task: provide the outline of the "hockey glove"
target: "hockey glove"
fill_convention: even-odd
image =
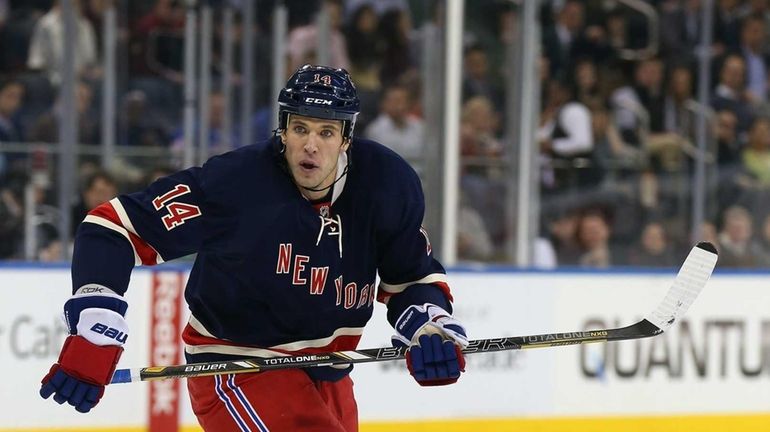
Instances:
[[[100,400],[104,392],[105,385],[110,382],[128,335],[128,327],[124,318],[128,305],[118,294],[76,294],[65,303],[64,315],[70,334],[65,341],[58,360],[41,382],[40,395],[46,399],[52,395],[55,401],[60,404],[67,402],[80,412],[84,413],[90,411]]]
[[[423,386],[435,386],[451,384],[457,381],[460,375],[465,369],[465,361],[461,350],[469,345],[464,327],[446,311],[442,307],[427,303],[421,306],[412,305],[403,312],[396,322],[396,328],[397,334],[392,337],[393,346],[409,346],[406,356],[407,365],[411,374],[418,383]]]

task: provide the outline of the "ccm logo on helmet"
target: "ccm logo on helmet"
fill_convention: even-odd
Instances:
[[[333,101],[324,99],[316,98],[309,97],[305,99],[305,102],[317,104],[326,105],[331,105]]]

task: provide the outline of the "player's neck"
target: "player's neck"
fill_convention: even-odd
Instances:
[[[314,202],[324,197],[325,195],[325,191],[323,192],[317,192],[309,191],[305,189],[300,187],[301,194],[308,200],[312,202]]]

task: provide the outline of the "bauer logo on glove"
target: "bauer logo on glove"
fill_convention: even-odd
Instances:
[[[114,328],[109,327],[101,323],[97,323],[92,326],[90,330],[98,334],[101,334],[108,338],[113,339],[122,344],[126,342],[128,335]]]

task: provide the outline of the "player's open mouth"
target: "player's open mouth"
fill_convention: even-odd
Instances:
[[[304,171],[311,171],[319,167],[318,166],[318,165],[310,161],[301,161],[299,164],[300,168]]]

